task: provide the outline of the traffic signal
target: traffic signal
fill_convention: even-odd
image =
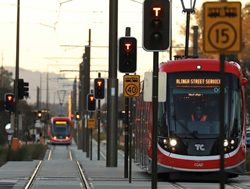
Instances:
[[[132,73],[136,71],[137,65],[137,42],[136,38],[132,37],[121,37],[119,40],[119,71],[123,73]]]
[[[169,31],[170,9],[170,5],[169,0],[146,0],[144,1],[143,20],[143,47],[145,50],[154,51],[166,50],[169,46]]]
[[[5,103],[4,101],[5,110],[12,112],[14,111],[14,94],[12,93],[6,93],[5,96]]]
[[[75,115],[76,120],[80,120],[80,116],[79,112],[76,112]]]
[[[38,119],[41,119],[42,117],[42,112],[40,111],[38,111],[37,114]]]
[[[95,111],[96,107],[96,100],[93,94],[88,94],[87,97],[87,107],[88,111]]]
[[[104,99],[105,93],[105,80],[102,78],[96,78],[94,81],[94,88],[95,86],[94,91],[94,95],[96,99]]]
[[[19,99],[23,99],[24,97],[28,97],[29,95],[29,84],[28,82],[24,82],[24,80],[22,79],[18,79],[18,97]]]

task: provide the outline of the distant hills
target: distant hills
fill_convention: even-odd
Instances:
[[[40,102],[44,102],[45,104],[47,97],[47,72],[41,72],[28,70],[21,68],[19,70],[19,78],[23,78],[25,82],[29,82],[29,95],[30,97],[26,100],[30,103],[36,103],[37,101],[37,89],[39,86],[40,90]],[[57,103],[61,102],[66,103],[68,99],[68,96],[71,92],[73,88],[73,79],[67,79],[60,74],[53,73],[49,73],[48,76],[48,85],[49,91],[48,93],[49,103]],[[15,77],[15,68],[13,67],[4,67],[4,69],[8,70],[8,71],[13,73],[13,80]]]

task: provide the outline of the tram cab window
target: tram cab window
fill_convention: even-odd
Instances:
[[[172,73],[168,74],[168,96],[167,98],[168,102],[166,105],[167,115],[169,119],[169,131],[173,134],[183,135],[195,132],[197,127],[199,127],[198,132],[216,137],[219,135],[220,121],[219,113],[220,109],[220,78],[219,73],[209,72],[204,73],[198,72],[184,72],[180,73]],[[225,112],[225,128],[226,134],[237,132],[241,131],[241,107],[239,83],[237,77],[231,74],[227,74],[225,78],[225,104],[224,108]],[[192,113],[197,106],[201,106],[205,110],[206,118],[199,122],[190,118]]]

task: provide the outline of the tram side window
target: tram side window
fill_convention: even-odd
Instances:
[[[165,103],[159,103],[158,106],[158,127],[159,127],[158,131],[158,135],[161,136],[166,136],[164,137],[168,136],[168,131],[169,127],[168,129],[167,113],[165,107]]]
[[[240,94],[236,91],[234,91],[234,93],[232,101],[233,102],[232,105],[231,117],[232,117],[231,123],[232,127],[231,132],[231,136],[238,136],[236,135],[240,134],[241,130],[242,120],[242,103],[240,99]]]

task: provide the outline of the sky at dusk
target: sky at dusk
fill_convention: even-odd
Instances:
[[[109,23],[109,0],[20,0],[21,5],[20,8],[20,67],[35,71],[41,71],[45,72],[49,71],[58,72],[61,70],[71,70],[78,69],[84,50],[84,45],[88,45],[88,37],[89,29],[91,29],[91,70],[108,70],[108,59]],[[136,37],[138,46],[138,58],[137,73],[142,76],[145,71],[152,70],[152,53],[146,51],[142,49],[142,8],[143,0],[118,0],[119,7],[118,26],[118,38],[124,36],[126,27],[131,27],[131,36]],[[0,63],[4,66],[15,66],[16,52],[16,24],[17,0],[0,0],[0,23],[1,27],[0,34]],[[181,25],[185,24],[186,16],[182,11],[181,2],[178,0],[173,0],[173,41],[184,42],[185,38],[179,36],[179,29]],[[169,60],[169,52],[160,53],[160,62]],[[196,7],[199,10],[205,0],[197,0]],[[70,74],[69,78],[73,75],[79,75],[75,73],[64,73]],[[248,0],[242,0],[242,7]]]

